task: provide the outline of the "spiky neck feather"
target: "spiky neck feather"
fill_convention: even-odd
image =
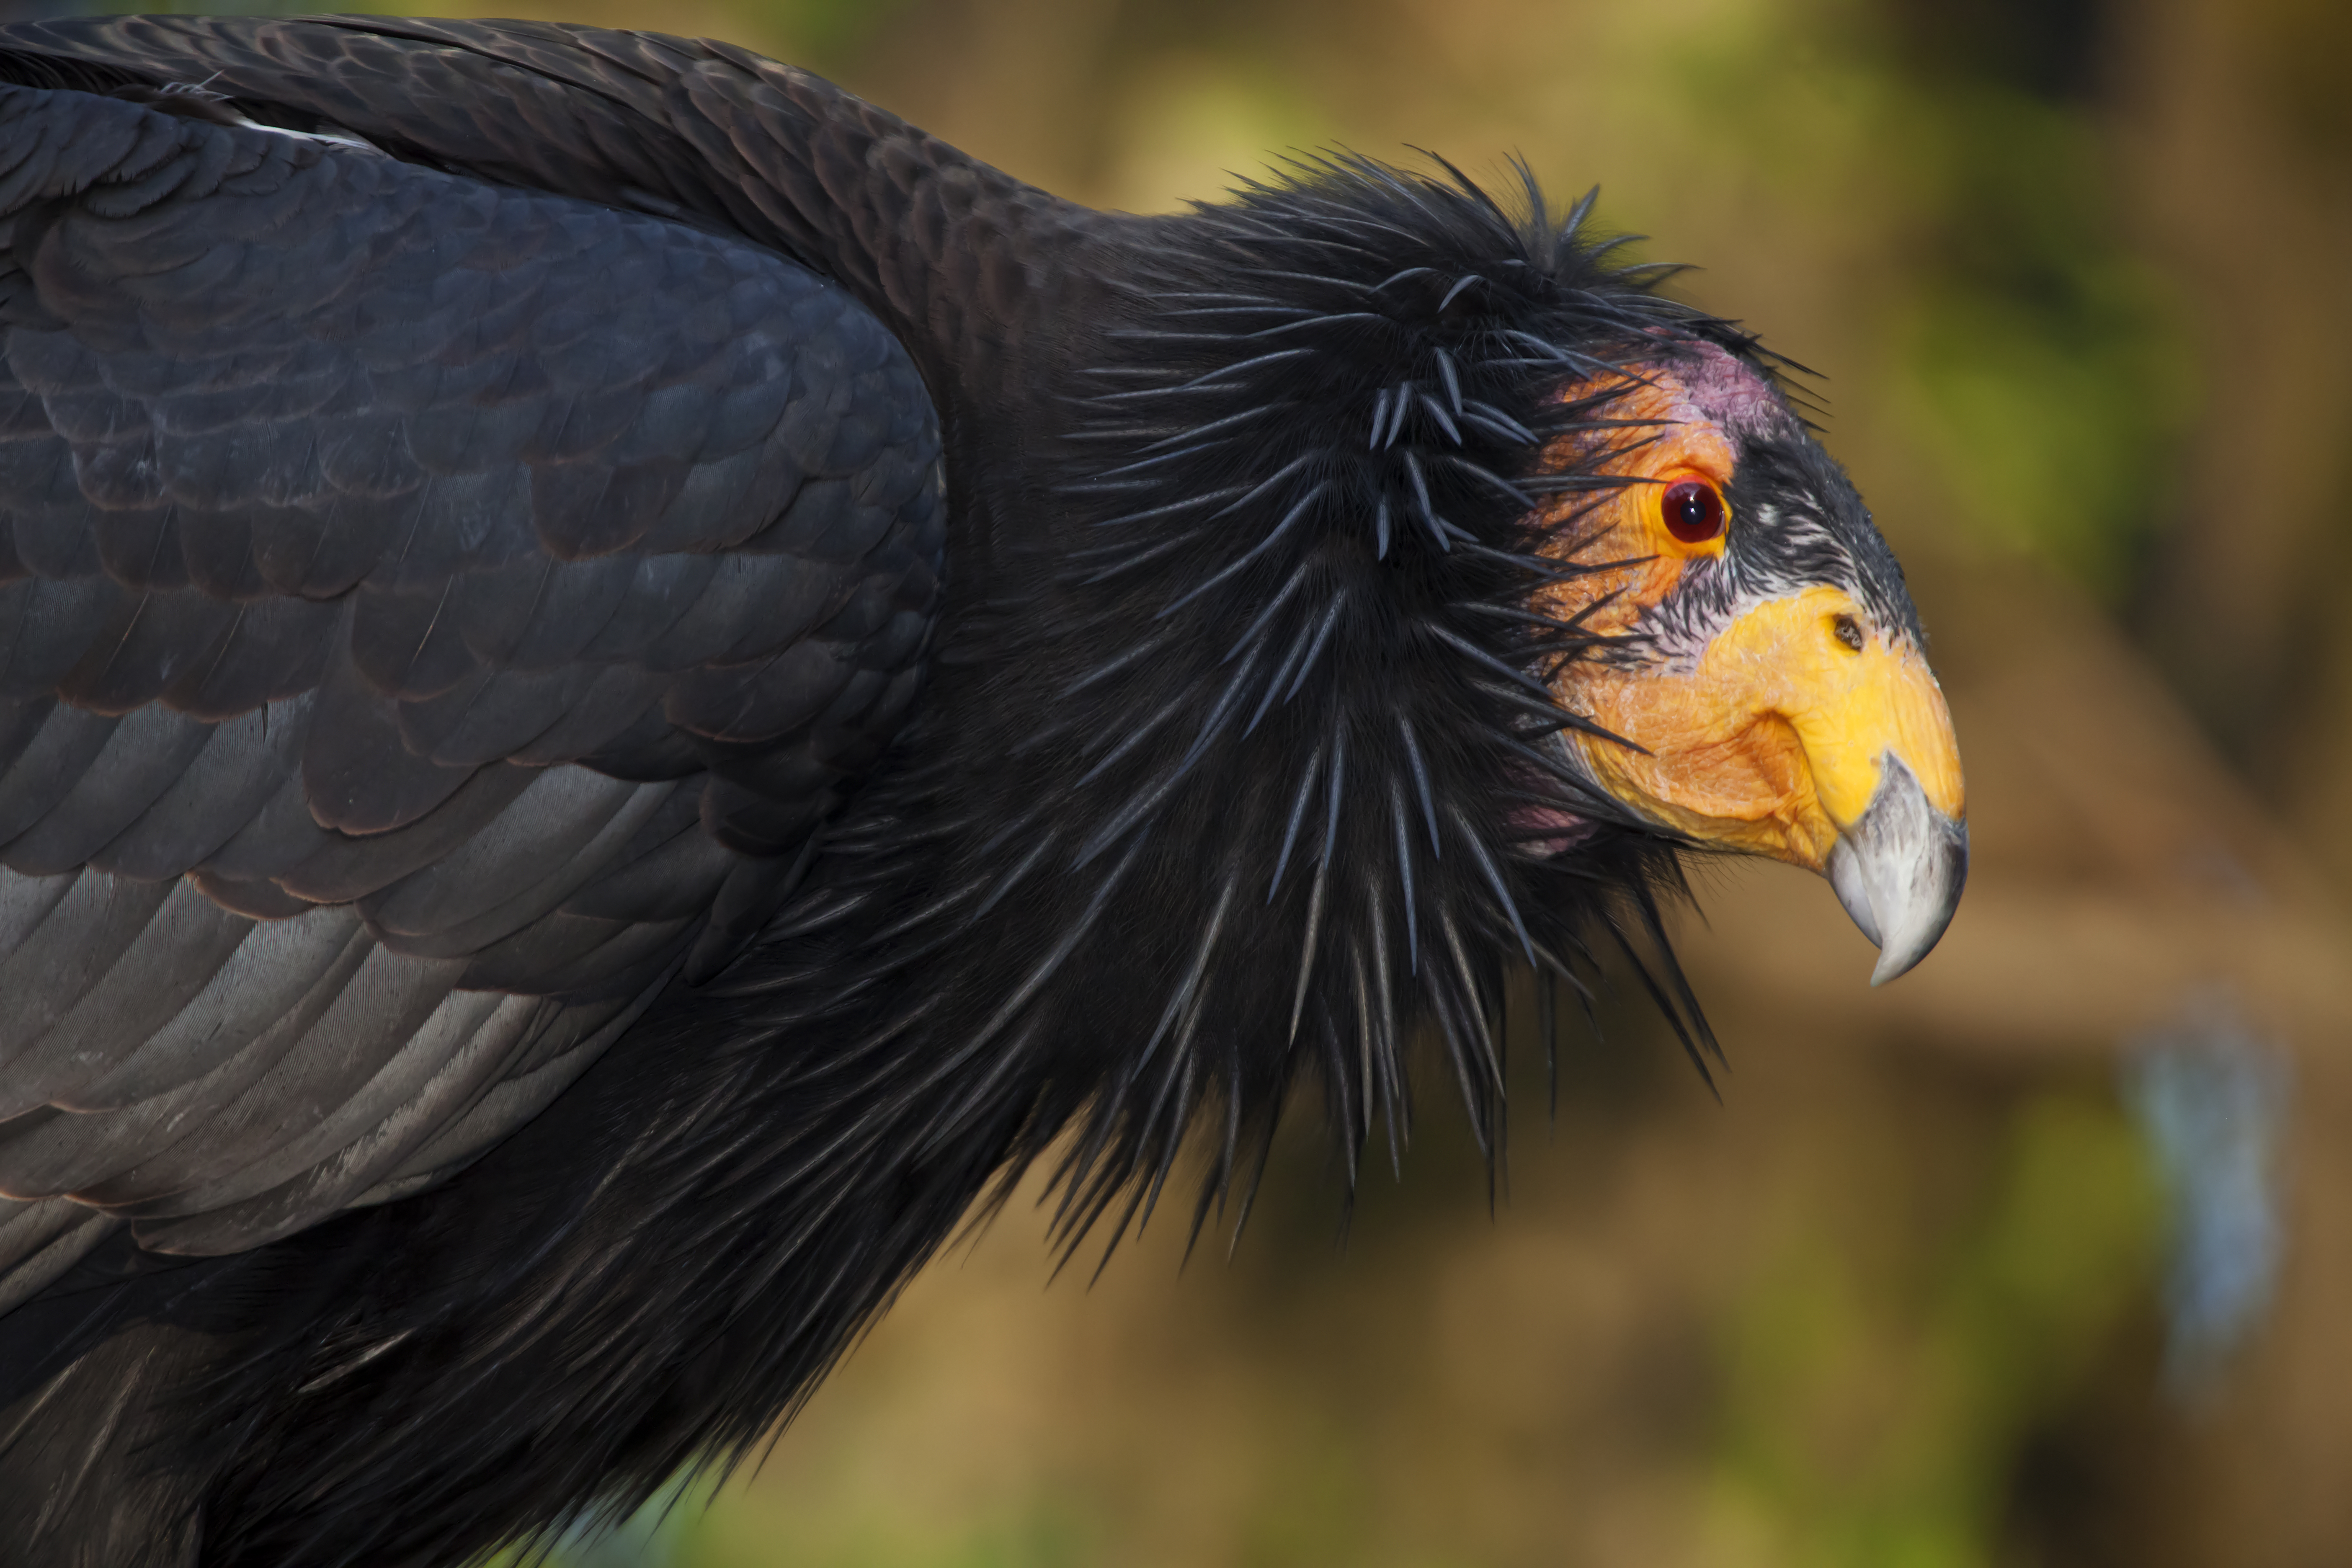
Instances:
[[[967,1096],[946,1115],[1018,1130],[993,1163],[1016,1173],[1075,1123],[1061,1165],[1073,1235],[1124,1194],[1129,1215],[1156,1194],[1201,1111],[1223,1131],[1202,1205],[1223,1197],[1265,1144],[1294,1077],[1311,1072],[1347,1148],[1410,1126],[1406,1044],[1431,1024],[1482,1141],[1499,1130],[1501,981],[1515,962],[1570,979],[1596,933],[1656,932],[1655,887],[1674,881],[1671,850],[1579,776],[1556,739],[1570,724],[1542,674],[1591,650],[1590,635],[1540,611],[1544,590],[1580,574],[1577,498],[1622,483],[1562,462],[1650,356],[1693,339],[1746,348],[1738,333],[1664,300],[1586,233],[1583,207],[1555,224],[1530,183],[1516,216],[1471,185],[1340,159],[1185,217],[1107,223],[989,365],[996,385],[950,390],[945,413],[960,495],[931,698],[902,752],[929,762],[879,777],[835,832],[811,890],[738,988],[830,993],[908,1065],[954,1062]]]
[[[626,1475],[634,1500],[700,1452],[740,1453],[809,1386],[987,1190],[1053,1158],[1067,1238],[1108,1216],[1118,1229],[1163,1191],[1190,1129],[1215,1132],[1193,1216],[1250,1185],[1293,1081],[1313,1079],[1343,1148],[1407,1134],[1410,1045],[1425,1024],[1482,1139],[1499,1135],[1501,984],[1518,963],[1570,978],[1595,938],[1646,947],[1660,1003],[1706,1039],[1660,935],[1657,891],[1675,883],[1674,854],[1567,766],[1545,668],[1590,653],[1586,634],[1536,609],[1543,587],[1577,575],[1577,507],[1543,504],[1615,486],[1556,461],[1607,403],[1563,404],[1558,391],[1675,338],[1738,336],[1659,299],[1570,221],[1514,217],[1471,188],[1345,162],[1223,208],[1099,234],[1062,291],[1035,301],[1055,331],[1010,333],[987,396],[946,398],[956,521],[930,691],[911,731],[833,829],[803,891],[758,948],[711,986],[672,1001],[574,1094],[485,1163],[530,1169],[531,1145],[629,1127],[627,1144],[548,1263],[515,1274],[517,1352],[483,1374],[503,1380],[551,1335],[615,1345],[654,1321],[697,1394],[588,1415],[614,1436],[578,1477]]]

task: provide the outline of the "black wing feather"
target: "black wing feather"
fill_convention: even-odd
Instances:
[[[77,93],[0,87],[0,1309],[22,1300],[121,1223],[152,1250],[236,1251],[436,1180],[536,1113],[681,969],[719,969],[784,893],[809,835],[888,742],[910,706],[936,605],[944,521],[935,413],[906,352],[842,289],[773,252],[693,227],[446,174],[357,149]]]

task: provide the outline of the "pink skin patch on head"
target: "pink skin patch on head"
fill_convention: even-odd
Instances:
[[[1682,395],[1675,403],[1687,405],[1690,413],[1737,437],[1791,437],[1799,432],[1799,424],[1778,392],[1751,367],[1715,344],[1686,345],[1666,364]],[[1677,407],[1675,417],[1689,417]]]
[[[1512,814],[1511,826],[1516,834],[1528,835],[1519,841],[1526,852],[1548,858],[1575,847],[1593,836],[1597,826],[1583,817],[1550,806],[1530,806]]]

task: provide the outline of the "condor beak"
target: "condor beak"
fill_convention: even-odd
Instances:
[[[1730,622],[1687,667],[1597,667],[1563,672],[1561,698],[1625,742],[1580,733],[1572,741],[1596,784],[1643,816],[1701,843],[1769,856],[1825,874],[1854,923],[1882,951],[1872,981],[1881,984],[1910,970],[1931,950],[1951,921],[1966,879],[1968,850],[1964,791],[1956,741],[1940,689],[1906,632],[1877,626],[1843,590],[1821,585],[1752,606]]]
[[[1882,783],[1860,820],[1841,831],[1825,869],[1838,898],[1857,927],[1882,952],[1871,981],[1874,987],[1906,973],[1935,946],[1955,913],[1968,875],[1969,838],[1965,821],[1949,818],[1930,805],[1916,775],[1902,759],[1888,752],[1882,762]]]

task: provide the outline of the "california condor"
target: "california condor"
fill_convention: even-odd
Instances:
[[[723,44],[533,24],[114,18],[0,28],[0,1559],[11,1564],[449,1565],[593,1508],[625,1509],[697,1458],[740,1452],[787,1414],[977,1202],[1051,1161],[1070,1236],[1149,1211],[1192,1131],[1212,1152],[1197,1210],[1247,1193],[1290,1086],[1311,1081],[1347,1156],[1407,1132],[1409,1045],[1424,1039],[1485,1137],[1502,1113],[1496,1021],[1515,967],[1577,987],[1620,945],[1697,1050],[1708,1043],[1660,927],[1686,853],[1747,850],[1821,870],[1898,975],[1948,921],[1967,865],[1961,772],[1897,563],[1751,335],[1667,297],[1575,207],[1346,154],[1311,159],[1181,216],[1097,214],[1023,185],[806,73]]]

